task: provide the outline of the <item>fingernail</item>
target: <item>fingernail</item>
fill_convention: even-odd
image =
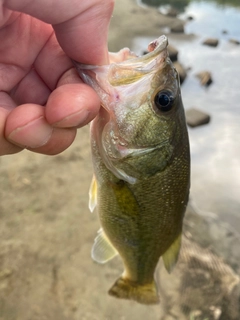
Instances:
[[[49,140],[52,134],[53,130],[53,128],[48,124],[44,118],[45,117],[40,117],[30,122],[24,126],[18,128],[11,132],[9,136],[8,135],[8,140],[20,146],[22,146],[26,148],[35,148],[40,147],[46,144]]]
[[[84,109],[80,111],[68,116],[61,120],[53,124],[55,126],[53,127],[69,128],[81,126],[85,125],[88,121],[89,116],[90,112],[87,110]]]

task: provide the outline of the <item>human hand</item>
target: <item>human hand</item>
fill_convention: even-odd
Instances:
[[[77,128],[83,126],[93,119],[98,112],[100,105],[99,99],[95,92],[81,81],[72,65],[71,58],[82,63],[95,64],[108,64],[107,37],[108,27],[113,8],[113,0],[78,0],[74,1],[64,0],[0,0],[0,142],[0,155],[16,153],[25,148],[37,152],[51,155],[59,153],[66,149],[74,140]]]

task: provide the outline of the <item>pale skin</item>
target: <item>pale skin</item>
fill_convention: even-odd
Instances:
[[[100,105],[100,101],[94,90],[82,83],[73,67],[71,59],[84,63],[101,65],[108,63],[107,35],[109,23],[114,5],[114,0],[4,0],[0,0],[0,151],[0,155],[17,153],[25,148],[35,152],[51,155],[60,153],[71,145],[75,138],[77,129],[87,124],[97,115]]]

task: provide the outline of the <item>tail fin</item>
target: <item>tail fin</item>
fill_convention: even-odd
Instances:
[[[140,285],[138,283],[132,282],[127,279],[120,277],[115,283],[109,291],[108,293],[112,296],[119,298],[124,299],[134,300],[142,304],[155,304],[159,303],[159,299],[155,282],[153,280],[152,282],[148,284]]]

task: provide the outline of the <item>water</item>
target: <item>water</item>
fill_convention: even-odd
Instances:
[[[196,129],[189,130],[192,154],[192,196],[204,210],[216,211],[226,220],[240,231],[240,201],[239,197],[240,191],[240,125],[240,81],[239,77],[240,71],[240,47],[229,43],[228,38],[235,38],[240,41],[239,25],[240,21],[240,10],[229,7],[224,8],[210,2],[192,2],[186,9],[186,14],[195,16],[195,20],[186,25],[186,32],[197,34],[196,38],[192,43],[184,42],[180,44],[177,40],[172,42],[180,49],[180,60],[193,67],[188,78],[182,88],[182,94],[186,108],[195,106],[207,112],[213,117],[210,125]],[[199,87],[199,83],[193,74],[202,70],[208,70],[212,73],[214,82],[207,90]],[[221,41],[217,48],[206,47],[201,45],[202,40],[207,37],[216,37]],[[227,30],[227,34],[223,34],[222,30]]]
[[[223,40],[227,39],[230,34],[232,38],[236,38],[240,41],[240,33],[239,29],[240,23],[240,1],[239,3],[239,7],[232,7],[228,5],[220,6],[216,2],[198,1],[196,2],[192,1],[185,9],[184,13],[179,16],[183,18],[187,16],[193,16],[194,20],[186,25],[186,32],[189,33],[191,32],[200,36],[217,37]],[[225,30],[229,33],[227,34],[223,34],[222,31]]]
[[[179,61],[185,66],[191,68],[182,87],[182,93],[185,109],[196,107],[211,114],[211,124],[189,130],[192,161],[192,181],[191,196],[202,210],[215,212],[240,232],[240,114],[240,47],[229,42],[230,37],[240,41],[240,8],[235,8],[228,6],[219,6],[216,2],[206,1],[191,1],[181,16],[183,18],[190,15],[195,18],[186,24],[185,33],[193,36],[185,37],[168,33],[170,43],[179,49]],[[213,84],[207,89],[200,86],[199,82],[195,75],[198,71],[208,70],[212,73]],[[220,42],[217,48],[206,47],[200,43],[208,37],[217,37]],[[136,38],[135,43],[136,48],[140,49],[139,45],[146,46],[151,39]],[[223,33],[224,29],[228,33]]]

